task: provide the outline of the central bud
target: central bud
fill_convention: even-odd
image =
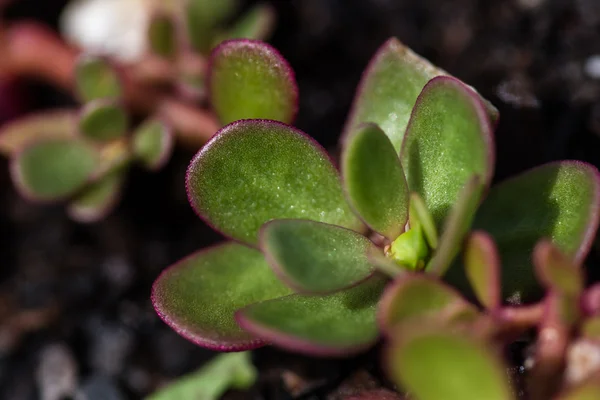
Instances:
[[[397,263],[407,268],[414,270],[422,270],[425,266],[425,261],[429,255],[429,249],[421,227],[418,223],[415,227],[409,229],[398,237],[389,245],[385,249],[386,255]]]

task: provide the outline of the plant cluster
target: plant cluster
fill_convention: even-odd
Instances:
[[[263,38],[269,34],[275,18],[270,6],[258,5],[228,27],[224,23],[238,7],[236,0],[218,1],[194,0],[187,2],[146,3],[151,9],[151,17],[145,33],[149,54],[135,65],[124,64],[103,56],[85,52],[73,58],[70,76],[70,87],[82,105],[80,110],[51,110],[28,116],[4,126],[0,132],[0,152],[10,159],[11,175],[14,184],[26,198],[40,202],[67,201],[67,213],[79,222],[93,222],[103,218],[116,205],[130,166],[136,162],[151,170],[160,169],[170,157],[176,137],[197,148],[221,126],[220,119],[226,123],[232,118],[254,117],[251,107],[247,113],[232,116],[227,108],[205,90],[207,55],[220,41],[230,38]],[[39,39],[45,35],[35,30],[20,29],[6,40],[22,35]]]
[[[588,355],[600,356],[600,287],[585,289],[582,264],[595,236],[599,224],[600,176],[593,166],[573,160],[545,164],[490,187],[494,171],[494,132],[498,111],[472,88],[421,58],[392,38],[378,50],[363,75],[342,138],[339,170],[318,143],[291,125],[296,112],[297,85],[285,59],[259,41],[226,41],[213,51],[208,83],[213,103],[226,125],[200,150],[190,163],[185,183],[190,203],[200,217],[231,240],[193,254],[164,271],[153,286],[152,300],[159,316],[182,336],[202,346],[219,351],[244,351],[268,344],[314,356],[341,357],[365,351],[382,338],[386,341],[384,361],[389,377],[412,396],[420,400],[513,399],[522,390],[532,399],[582,400],[600,397],[600,361],[590,362]],[[531,352],[525,363],[527,384],[511,383],[501,356],[508,345],[532,333]]]

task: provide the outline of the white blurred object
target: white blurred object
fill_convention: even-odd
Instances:
[[[71,43],[93,54],[110,56],[124,62],[133,62],[138,60],[145,54],[147,47],[146,35],[153,7],[153,0],[73,0],[65,9],[61,17],[60,26],[63,36]]]

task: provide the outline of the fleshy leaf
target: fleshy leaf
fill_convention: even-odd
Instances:
[[[354,287],[328,295],[318,296],[310,296],[297,294],[256,304],[239,311],[236,317],[241,326],[248,331],[278,346],[292,351],[319,356],[346,356],[363,351],[375,343],[378,337],[376,322],[376,306],[386,281],[379,277],[374,277]]]
[[[539,292],[539,285],[535,279],[531,256],[535,245],[541,238],[549,238],[567,257],[573,257],[576,264],[581,263],[586,255],[597,230],[599,214],[598,209],[600,202],[600,183],[597,170],[591,165],[574,161],[563,161],[543,165],[508,180],[493,187],[479,209],[473,227],[489,232],[497,244],[502,264],[502,286],[504,296],[510,296],[519,293],[524,297],[529,297]]]
[[[297,110],[298,92],[294,75],[288,63],[275,49],[263,42],[250,40],[230,40],[224,42],[211,53],[208,75],[209,96],[212,107],[223,124],[227,124],[236,120],[257,118],[274,120],[290,123],[294,120]]]
[[[345,135],[349,134],[360,124],[364,122],[376,123],[389,137],[396,151],[399,152],[412,110],[419,94],[428,81],[438,75],[447,74],[419,56],[395,38],[391,38],[381,46],[370,62],[363,75],[356,94],[350,115],[345,128]]]
[[[235,311],[250,304],[290,294],[291,290],[277,279],[260,252],[236,243],[229,242],[191,255],[168,269],[155,281],[152,291],[152,302],[159,316],[170,326],[182,336],[199,345],[221,351],[234,351],[255,348],[264,343],[239,327],[234,318]]]
[[[412,271],[407,267],[400,265],[385,255],[381,248],[376,248],[368,250],[367,256],[370,262],[376,269],[383,273],[392,278],[398,278]]]
[[[57,111],[40,112],[16,120],[3,125],[0,129],[0,153],[9,156],[16,153],[36,141],[52,139],[64,139],[74,137],[76,132],[76,114],[71,110],[55,110]]]
[[[106,176],[94,183],[89,185],[80,193],[76,197],[69,205],[67,211],[71,218],[77,221],[85,223],[90,223],[95,222],[101,219],[111,211],[116,204],[119,197],[124,180],[124,173],[120,170]]]
[[[458,199],[451,209],[447,219],[444,224],[444,229],[440,238],[438,247],[432,259],[427,267],[428,272],[441,276],[444,275],[461,249],[465,237],[468,233],[473,220],[476,214],[483,190],[483,186],[481,180],[478,176],[473,176],[467,182],[458,195]]]
[[[375,246],[370,240],[356,232],[333,225],[325,224],[308,220],[283,220],[279,219],[266,223],[262,228],[260,234],[261,249],[276,273],[293,288],[300,292],[319,293],[326,293],[336,291],[356,284],[368,278],[373,271],[373,267],[368,258],[368,254]]]
[[[246,39],[265,40],[270,34],[275,24],[276,16],[275,12],[272,6],[268,4],[259,3],[252,8],[239,18],[232,27],[225,32],[217,36],[214,45],[218,45],[221,41],[232,39]]]
[[[547,289],[569,296],[579,296],[584,288],[584,278],[582,270],[564,255],[548,240],[542,240],[536,245],[533,255],[533,260],[537,276],[540,281]]]
[[[148,169],[157,169],[163,166],[171,154],[174,146],[174,139],[172,130],[162,121],[155,119],[149,119],[137,128],[132,137],[132,149],[134,156],[144,164]]]
[[[178,48],[177,30],[177,26],[172,16],[162,13],[158,13],[153,16],[148,27],[148,41],[152,52],[159,56],[166,58],[172,58],[176,55]]]
[[[430,81],[419,96],[410,120],[400,156],[410,191],[419,193],[425,202],[438,228],[441,227],[450,209],[457,200],[459,193],[468,180],[474,175],[481,176],[484,186],[488,185],[493,172],[494,159],[492,129],[483,102],[474,91],[456,79],[448,77],[438,77]]]
[[[364,124],[359,126],[349,135],[344,144],[341,167],[347,196],[350,203],[360,216],[370,228],[393,240],[403,232],[408,218],[408,189],[400,161],[389,139],[379,127],[373,124]]]
[[[80,98],[85,102],[87,102],[95,99],[118,98],[122,95],[121,83],[118,74],[110,63],[102,58],[90,55],[83,55],[78,61],[75,67],[75,78],[76,88]]]
[[[341,226],[352,229],[361,229],[360,221],[354,216],[345,200],[338,174],[324,150],[309,137],[294,128],[274,121],[258,120],[247,120],[230,124],[219,131],[196,155],[189,166],[186,181],[189,200],[198,214],[214,227],[232,238],[256,245],[258,229],[265,223],[273,219],[307,219]]]
[[[415,334],[410,337],[398,337],[388,349],[387,356],[388,373],[392,380],[420,400],[463,400],[467,399],[510,400],[514,399],[504,365],[485,344],[462,334],[435,331],[435,332]]]
[[[237,9],[238,0],[191,0],[186,3],[187,7],[185,11],[185,15],[187,20],[188,36],[193,47],[198,51],[202,53],[207,53],[210,49],[212,43],[214,31],[217,25],[227,18]]]
[[[474,317],[478,314],[476,308],[464,299],[456,290],[436,279],[422,274],[402,276],[386,289],[379,306],[378,315],[379,327],[388,334],[392,333],[400,326],[410,326],[410,324],[419,324],[419,320],[428,320],[435,319],[440,322],[451,321],[452,319],[470,315]]]
[[[424,236],[427,242],[432,249],[436,249],[438,245],[438,233],[434,222],[422,198],[418,193],[412,192],[409,198],[409,218],[410,226],[413,227],[420,225]]]
[[[252,386],[256,380],[258,373],[251,361],[251,352],[238,352],[218,355],[197,371],[178,379],[169,385],[163,388],[146,398],[146,400],[172,400],[176,399],[185,400],[190,400],[194,399],[203,400],[218,400],[229,388],[242,389],[246,389]]]
[[[557,398],[556,400],[595,400],[600,399],[600,382],[591,380],[571,389],[567,392]]]
[[[42,201],[49,201],[58,200],[70,196],[80,189],[88,182],[99,162],[98,155],[94,148],[80,140],[56,139],[37,142],[26,148],[11,160],[11,173],[13,181],[25,196],[32,199]]]
[[[127,131],[129,122],[127,112],[117,103],[100,99],[91,102],[86,105],[82,111],[79,121],[79,129],[82,135],[90,139],[97,141],[109,141],[123,136]]]
[[[501,278],[500,271],[500,262],[497,249],[494,242],[487,233],[480,231],[476,231],[471,234],[465,246],[464,263],[466,275],[475,294],[480,303],[485,307],[493,310],[498,308],[502,304],[500,282]]]

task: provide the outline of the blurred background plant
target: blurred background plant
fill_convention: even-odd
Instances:
[[[61,207],[32,205],[15,192],[9,181],[8,163],[3,160],[0,170],[0,219],[3,267],[0,280],[0,398],[33,399],[59,388],[64,394],[83,393],[89,398],[137,399],[155,391],[157,387],[200,367],[212,354],[188,343],[157,319],[147,298],[152,282],[162,269],[192,251],[221,239],[197,219],[187,202],[181,182],[194,150],[179,146],[163,169],[153,174],[131,167],[121,202],[110,216],[89,227],[70,221]],[[412,49],[476,88],[499,108],[501,115],[496,136],[498,155],[495,182],[531,167],[558,159],[578,159],[600,166],[599,146],[600,85],[598,69],[600,11],[595,0],[482,1],[470,0],[449,3],[441,0],[293,0],[267,2],[275,9],[278,21],[271,42],[293,64],[301,94],[297,125],[330,150],[335,147],[360,76],[372,54],[388,37],[397,36]],[[257,383],[241,398],[365,398],[367,392],[389,399],[391,384],[379,370],[378,350],[343,361],[313,360],[263,348],[251,356],[259,372]],[[74,65],[76,52],[51,51],[52,41],[38,47],[29,43],[39,36],[27,34],[13,47],[2,46],[0,106],[2,120],[55,108],[74,108],[72,72],[58,68],[66,58]],[[56,35],[66,0],[12,0],[3,10],[2,29],[6,34],[33,28]],[[594,246],[585,264],[589,283],[598,281],[599,253]],[[506,353],[516,367],[526,365],[519,355],[526,344],[518,341]],[[230,22],[258,2],[245,0]],[[233,390],[225,396],[231,399],[241,395]],[[522,370],[517,367],[511,370],[518,377]],[[3,35],[2,45],[13,36]],[[12,59],[20,63],[2,63]]]

